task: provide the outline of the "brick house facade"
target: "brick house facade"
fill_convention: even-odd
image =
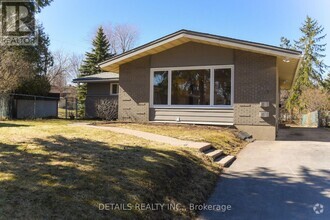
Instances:
[[[119,72],[119,120],[126,121],[147,122],[151,121],[162,122],[204,124],[221,125],[234,125],[239,129],[251,133],[256,139],[274,140],[276,136],[279,113],[279,88],[289,88],[294,78],[301,56],[300,52],[271,46],[196,32],[182,30],[127,52],[101,64],[102,70]],[[161,73],[161,83],[157,82]]]

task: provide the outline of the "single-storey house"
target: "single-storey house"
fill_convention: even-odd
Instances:
[[[77,89],[76,87],[72,85],[67,85],[69,86],[66,86],[62,88],[58,86],[51,86],[51,89],[49,93],[53,94],[57,94],[61,97],[59,98],[63,98],[76,97],[76,89]]]
[[[87,83],[87,93],[85,103],[85,116],[88,118],[97,118],[96,106],[99,101],[103,99],[113,100],[114,99],[118,100],[119,84],[118,86],[119,80],[119,76],[117,73],[105,72],[101,73],[77,78],[72,81],[75,83]]]
[[[274,140],[277,133],[279,117],[280,89],[290,89],[294,80],[302,56],[301,52],[263,44],[203,33],[186,30],[181,30],[116,56],[100,64],[102,70],[119,74],[119,121],[188,123],[214,125],[232,125],[253,135],[255,139]],[[98,86],[94,84],[90,86]]]

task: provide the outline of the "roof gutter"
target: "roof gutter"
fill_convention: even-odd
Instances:
[[[76,79],[71,82],[76,83],[84,83],[97,82],[95,83],[102,82],[115,82],[120,80],[118,79],[107,79],[91,80],[82,80]]]

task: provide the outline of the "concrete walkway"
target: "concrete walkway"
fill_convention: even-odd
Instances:
[[[330,219],[330,142],[324,140],[329,137],[329,131],[326,131],[318,141],[305,141],[302,133],[301,140],[291,141],[257,141],[249,145],[241,151],[235,163],[222,174],[219,180],[214,192],[206,204],[211,205],[231,205],[231,210],[224,212],[213,210],[206,210],[200,213],[199,219],[252,219],[261,220],[265,219],[269,220],[286,219]],[[308,130],[308,135],[316,137],[322,130]],[[296,134],[296,129],[291,131]]]
[[[117,133],[123,134],[130,135],[152,141],[168,144],[173,146],[177,146],[193,148],[199,150],[199,151],[203,151],[206,149],[210,148],[211,144],[206,142],[199,142],[187,141],[174,138],[166,136],[155,134],[147,132],[140,131],[129,129],[119,127],[103,126],[96,126],[84,123],[76,123],[71,125],[76,126],[82,126],[91,128],[95,129],[106,130]]]

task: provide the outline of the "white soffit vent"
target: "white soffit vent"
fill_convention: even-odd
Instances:
[[[269,112],[259,112],[259,117],[264,118],[268,118],[269,116]]]
[[[269,102],[260,102],[260,107],[269,107]]]

